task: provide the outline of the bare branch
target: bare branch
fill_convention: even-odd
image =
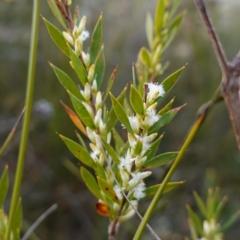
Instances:
[[[225,53],[221,45],[221,43],[215,31],[212,23],[207,11],[205,4],[203,0],[194,0],[197,7],[206,26],[208,31],[209,36],[211,40],[214,51],[220,65],[223,77],[226,73],[227,74],[229,68],[228,65],[228,61],[225,55]]]

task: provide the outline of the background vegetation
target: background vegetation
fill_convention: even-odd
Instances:
[[[64,160],[69,159],[75,164],[79,163],[71,154],[55,133],[57,131],[66,136],[77,139],[74,134],[75,128],[64,111],[59,101],[69,102],[67,94],[54,75],[47,62],[49,60],[67,72],[69,68],[66,57],[59,51],[50,38],[42,21],[39,36],[39,48],[36,72],[35,99],[22,191],[25,228],[30,224],[53,203],[57,203],[60,207],[40,225],[36,232],[40,239],[107,239],[107,233],[106,228],[108,224],[107,220],[98,215],[95,210],[95,200],[82,181],[67,170],[63,164]],[[169,239],[180,240],[189,234],[185,204],[195,205],[191,191],[196,190],[204,196],[209,186],[220,186],[224,195],[228,195],[229,203],[225,213],[232,213],[239,209],[240,190],[239,186],[240,178],[239,172],[240,166],[240,160],[233,132],[224,103],[215,106],[185,156],[183,161],[174,176],[173,180],[187,180],[184,185],[164,196],[151,220],[150,224],[163,239]],[[220,81],[221,74],[204,27],[193,1],[182,0],[182,8],[188,11],[179,34],[169,48],[164,58],[171,63],[166,75],[176,70],[184,64],[189,63],[177,85],[169,95],[169,101],[172,96],[176,96],[175,106],[187,103],[186,107],[179,113],[176,119],[164,129],[166,134],[158,152],[175,151],[179,149],[194,118],[198,107],[210,97]],[[103,24],[106,65],[107,72],[105,76],[107,79],[113,68],[118,64],[119,68],[112,93],[117,94],[131,79],[131,64],[136,61],[137,54],[141,46],[147,44],[144,32],[146,11],[154,11],[155,1],[134,0],[130,1],[125,0],[117,1],[97,0],[79,1],[75,0],[74,5],[78,3],[80,7],[80,13],[88,17],[87,29],[91,32],[101,12],[103,12]],[[3,142],[14,123],[15,119],[23,107],[26,81],[31,23],[31,13],[32,5],[31,1],[24,0],[20,1],[0,1],[0,142]],[[233,1],[211,1],[206,2],[229,59],[233,57],[239,48],[240,33],[238,23],[240,3]],[[20,134],[18,132],[0,162],[0,170],[8,162],[12,182],[16,164]],[[123,224],[119,239],[131,239],[139,221],[136,217],[127,224]],[[238,227],[232,227],[226,234],[225,239],[237,239],[240,234]],[[46,2],[42,1],[42,14],[52,21],[57,24],[48,7]],[[162,179],[164,171],[155,170],[149,181],[157,183]],[[150,202],[146,201],[139,206],[142,212]],[[147,231],[144,239],[150,239]]]

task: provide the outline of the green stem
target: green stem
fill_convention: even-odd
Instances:
[[[139,240],[143,232],[145,227],[151,216],[159,200],[163,193],[165,187],[176,169],[182,158],[183,157],[186,150],[192,141],[194,137],[198,131],[202,123],[206,116],[207,115],[203,114],[196,120],[189,133],[186,140],[185,141],[179,152],[179,153],[174,162],[163,181],[160,188],[158,190],[153,199],[144,216],[137,230],[133,239],[134,240]]]
[[[38,33],[39,27],[40,5],[40,0],[34,0],[33,3],[32,31],[31,38],[29,60],[28,72],[27,85],[25,101],[26,110],[24,115],[23,126],[21,137],[20,147],[19,151],[17,167],[12,196],[9,218],[6,233],[5,240],[9,240],[10,238],[15,212],[19,197],[19,193],[21,184],[23,171],[27,144],[31,113],[33,97],[34,83],[35,70],[36,62],[37,51]]]

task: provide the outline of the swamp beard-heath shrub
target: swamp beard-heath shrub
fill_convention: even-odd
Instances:
[[[105,65],[104,50],[102,43],[102,14],[100,17],[92,34],[86,29],[86,16],[79,17],[79,6],[75,8],[73,16],[70,11],[71,1],[61,0],[48,0],[49,6],[63,27],[64,31],[59,30],[47,20],[43,18],[49,33],[55,43],[70,60],[70,64],[80,80],[81,86],[77,86],[67,74],[52,64],[50,64],[60,82],[68,92],[74,108],[75,112],[63,103],[63,105],[73,122],[84,136],[89,139],[89,148],[78,133],[80,144],[66,137],[59,135],[76,158],[95,172],[96,178],[85,167],[81,166],[81,175],[88,188],[97,198],[96,208],[98,213],[110,218],[109,238],[115,235],[120,222],[130,219],[136,212],[140,200],[154,196],[161,184],[146,187],[144,179],[151,175],[150,169],[161,166],[171,161],[177,156],[178,152],[169,152],[154,156],[162,139],[163,135],[158,136],[159,129],[173,119],[181,107],[171,109],[173,100],[161,109],[159,104],[167,94],[176,82],[185,66],[180,69],[162,81],[160,77],[167,66],[160,63],[164,52],[176,33],[182,21],[184,13],[174,16],[180,1],[175,1],[172,5],[167,1],[158,1],[154,21],[149,13],[146,17],[146,33],[149,45],[148,49],[144,47],[140,50],[136,63],[137,75],[133,66],[132,74],[133,78],[130,87],[129,102],[126,97],[127,86],[120,94],[116,99],[110,92],[118,68],[114,69],[108,81],[106,89],[101,89],[101,85],[104,78]],[[115,128],[118,119],[127,133],[127,140],[125,143]],[[169,182],[163,191],[166,192],[183,183],[181,182]],[[90,52],[83,50],[90,48],[84,46],[84,41],[91,36]],[[105,102],[110,95],[112,106],[108,111]]]

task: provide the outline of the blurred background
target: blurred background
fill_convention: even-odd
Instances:
[[[108,219],[98,215],[95,210],[95,199],[78,176],[74,176],[63,164],[66,159],[78,166],[79,162],[71,154],[56,134],[58,132],[76,140],[75,128],[59,101],[61,100],[71,106],[67,94],[56,78],[52,70],[49,66],[48,61],[68,72],[72,77],[76,78],[68,63],[67,59],[51,40],[42,20],[40,26],[34,102],[23,182],[21,190],[24,212],[24,231],[52,204],[57,203],[59,207],[37,229],[31,239],[56,239],[60,240],[79,239],[107,239]],[[196,210],[192,192],[196,189],[204,198],[208,187],[220,186],[222,195],[227,195],[229,200],[222,219],[240,209],[240,158],[224,101],[214,107],[191,145],[178,169],[171,179],[175,181],[186,180],[185,184],[164,196],[151,219],[150,224],[163,240],[181,240],[189,234],[185,204],[189,204]],[[183,0],[180,9],[186,9],[187,13],[179,33],[166,52],[164,61],[170,61],[170,65],[163,78],[188,63],[187,67],[180,79],[165,101],[166,104],[172,97],[176,97],[174,108],[187,102],[187,105],[170,124],[163,128],[165,135],[158,152],[176,151],[180,148],[201,104],[208,100],[220,82],[221,73],[205,29],[193,1]],[[119,66],[113,90],[114,95],[119,94],[122,88],[131,81],[131,64],[135,62],[140,47],[147,44],[145,33],[145,19],[147,11],[153,14],[156,1],[136,0],[110,0],[73,0],[73,5],[80,4],[80,14],[87,16],[87,30],[92,31],[101,12],[103,12],[103,24],[106,66],[106,81],[115,66]],[[7,136],[24,105],[32,14],[32,1],[26,0],[19,1],[15,0],[9,1],[0,0],[0,146]],[[229,60],[235,56],[240,46],[239,16],[240,2],[233,0],[206,0],[208,8]],[[0,162],[0,173],[5,164],[9,164],[12,187],[18,151],[20,135],[19,129]],[[134,232],[139,224],[139,219],[135,217],[127,223],[122,224],[119,239],[132,239]],[[239,221],[225,233],[225,239],[240,239]],[[49,9],[47,2],[43,0],[41,4],[41,14],[60,28]],[[148,185],[159,183],[165,170],[159,168],[148,180]],[[142,201],[138,210],[143,214],[150,201]],[[151,234],[146,230],[143,239],[151,239]],[[10,195],[5,209],[9,208]],[[85,42],[86,51],[90,42]]]

